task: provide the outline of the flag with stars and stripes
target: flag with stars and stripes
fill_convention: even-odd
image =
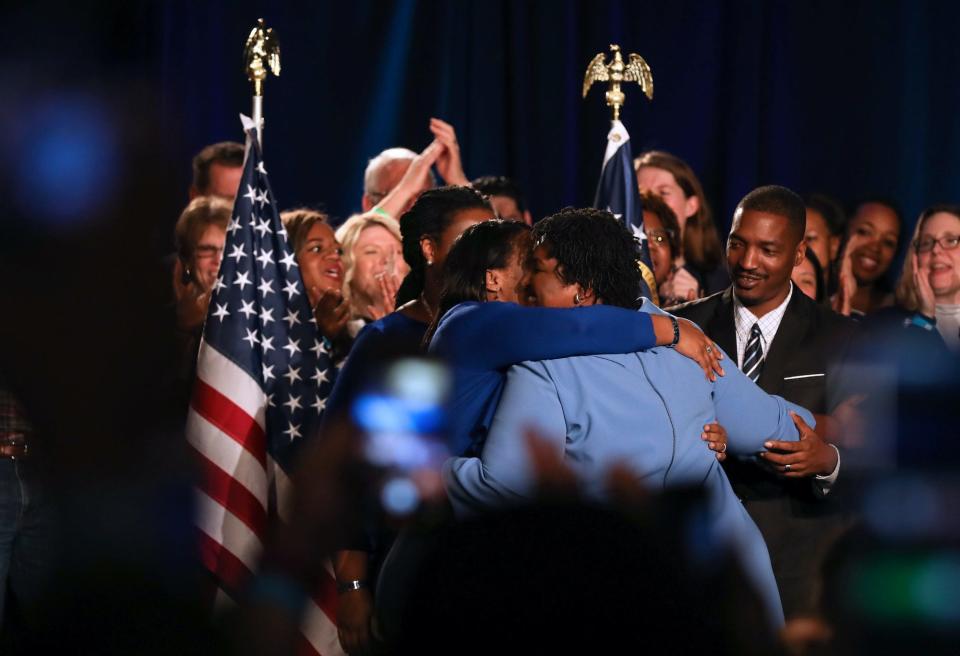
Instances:
[[[314,318],[295,257],[282,224],[251,119],[242,117],[248,140],[241,184],[228,227],[223,260],[212,294],[197,362],[197,374],[188,416],[187,436],[202,465],[202,481],[198,492],[197,515],[203,565],[217,581],[219,598],[237,599],[258,565],[268,518],[284,516],[293,448],[316,424],[337,372]],[[327,577],[307,608],[303,636],[313,650],[325,656],[341,653],[334,618],[336,592],[333,577]]]
[[[638,262],[643,278],[643,284],[639,295],[649,297],[655,304],[659,304],[659,300],[643,222],[642,202],[640,197],[634,168],[629,134],[620,120],[614,120],[608,137],[601,175],[594,200],[594,208],[608,210],[630,230],[640,242],[640,257]]]

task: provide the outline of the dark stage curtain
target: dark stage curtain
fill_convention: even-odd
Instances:
[[[249,86],[242,72],[242,42],[260,15],[278,32],[283,52],[283,75],[267,82],[265,148],[282,206],[319,205],[341,218],[358,209],[365,161],[383,148],[400,144],[419,150],[429,142],[428,116],[440,116],[457,126],[468,175],[508,174],[523,185],[535,216],[592,201],[609,120],[598,86],[584,102],[580,97],[583,72],[592,56],[614,42],[642,55],[653,69],[656,91],[652,104],[631,88],[623,117],[635,149],[662,148],[686,158],[701,176],[722,232],[739,197],[759,183],[782,183],[800,192],[825,191],[848,203],[861,196],[878,194],[898,199],[910,225],[921,208],[934,202],[960,200],[960,86],[955,83],[960,60],[955,27],[960,21],[960,4],[949,2],[886,1],[720,2],[697,0],[550,1],[468,0],[435,1],[259,2],[251,0],[172,0],[160,3],[99,3],[28,5],[11,16],[19,42],[8,54],[24,53],[32,76],[39,66],[62,68],[64,82],[82,76],[141,84],[145,100],[159,116],[159,124],[144,127],[161,133],[158,163],[172,181],[169,224],[157,228],[165,236],[186,196],[190,157],[207,142],[241,137],[237,113],[250,111]]]
[[[739,197],[759,183],[782,183],[801,192],[821,190],[850,202],[863,195],[882,194],[899,200],[910,222],[926,203],[957,198],[960,167],[960,87],[954,83],[960,58],[953,27],[960,21],[960,6],[947,2],[715,2],[691,1],[527,2],[503,0],[267,3],[224,1],[167,3],[160,23],[164,105],[179,124],[176,156],[183,162],[204,143],[240,134],[235,114],[248,106],[247,85],[240,72],[240,43],[256,17],[263,15],[280,35],[285,66],[281,78],[268,81],[265,115],[268,155],[283,204],[320,203],[340,217],[357,209],[366,159],[383,148],[401,144],[418,150],[427,144],[426,118],[436,114],[457,126],[468,176],[501,172],[516,178],[526,189],[536,216],[566,205],[589,203],[598,176],[607,122],[599,87],[580,100],[581,77],[590,58],[613,42],[642,55],[653,68],[656,91],[652,104],[631,88],[623,119],[638,150],[655,147],[675,152],[689,161],[700,174],[722,229]]]

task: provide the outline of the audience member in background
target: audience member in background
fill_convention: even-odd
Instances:
[[[518,222],[497,220],[477,224],[463,233],[451,250],[444,269],[445,282],[436,319],[427,334],[431,352],[445,359],[454,368],[454,393],[451,405],[450,452],[456,455],[478,455],[490,416],[503,387],[505,367],[521,362],[596,353],[625,353],[674,344],[679,352],[699,363],[708,377],[721,373],[719,349],[697,328],[688,322],[680,322],[675,336],[673,319],[606,306],[571,309],[521,307],[528,300],[526,263],[531,256],[532,246],[527,225]]]
[[[353,342],[346,325],[350,318],[349,304],[344,300],[343,293],[344,267],[341,259],[342,251],[325,214],[308,208],[297,208],[282,212],[280,217],[288,236],[288,242],[297,260],[304,286],[316,319],[319,332],[333,346],[333,359],[338,362],[345,357]]]
[[[487,196],[499,218],[507,220],[518,221],[529,225],[533,224],[532,216],[524,201],[522,192],[517,184],[512,180],[503,176],[483,176],[472,181],[471,185],[476,189]]]
[[[782,626],[783,615],[767,549],[759,532],[740,503],[714,454],[702,445],[702,427],[715,419],[728,430],[730,452],[748,456],[764,450],[765,440],[784,440],[794,444],[800,433],[788,413],[792,409],[812,421],[808,412],[765,393],[736,369],[712,382],[697,365],[669,349],[654,349],[648,352],[586,356],[522,363],[511,368],[480,458],[452,458],[444,467],[444,479],[453,508],[459,516],[531,498],[537,480],[529,455],[520,436],[532,428],[549,443],[549,451],[562,456],[575,472],[589,498],[605,498],[604,479],[610,467],[621,465],[654,491],[681,486],[703,487],[709,502],[705,549],[721,551],[731,547],[738,553],[767,610],[767,617],[754,618],[762,625]],[[529,285],[539,304],[548,307],[603,304],[636,310],[640,304],[635,294],[640,282],[637,242],[609,212],[589,209],[568,209],[538,222],[533,231],[535,268]],[[661,312],[647,301],[643,311]]]
[[[894,296],[886,278],[898,249],[902,227],[900,215],[894,206],[887,201],[871,200],[862,203],[858,206],[848,225],[839,274],[838,289],[833,301],[834,310],[845,315],[863,315],[894,304]]]
[[[648,151],[640,155],[634,162],[641,193],[648,191],[660,196],[673,211],[679,224],[682,252],[677,253],[675,259],[677,270],[672,279],[670,297],[688,299],[691,289],[698,296],[720,290],[729,282],[719,266],[722,256],[720,240],[700,182],[688,164],[674,155],[660,151]]]
[[[804,257],[805,206],[799,196],[784,187],[768,186],[752,190],[737,205],[727,246],[727,263],[733,283],[728,290],[678,307],[672,311],[699,324],[763,390],[809,409],[817,418],[817,430],[795,443],[773,442],[766,447],[770,450],[758,461],[727,458],[724,464],[736,491],[763,534],[769,548],[787,620],[814,613],[821,553],[846,523],[831,489],[840,471],[840,452],[833,444],[843,437],[844,425],[839,420],[857,400],[849,388],[850,373],[842,366],[852,345],[856,325],[795,290],[790,275]]]
[[[846,225],[846,218],[840,203],[823,193],[812,193],[805,198],[806,212],[805,240],[808,247],[813,250],[822,269],[823,281],[826,286],[825,293],[832,292],[830,285],[835,284],[835,272],[833,266],[837,259]]]
[[[818,303],[822,303],[825,296],[824,290],[826,285],[821,266],[816,254],[808,244],[806,248],[804,258],[795,266],[791,275],[791,279],[796,287],[809,297]]]
[[[230,201],[214,196],[201,196],[193,199],[183,211],[177,221],[174,233],[176,252],[173,270],[173,286],[178,354],[172,385],[179,404],[186,410],[192,383],[195,376],[196,358],[212,292],[218,274],[226,240],[226,230],[233,209]]]
[[[648,191],[641,194],[644,226],[647,242],[657,284],[661,307],[666,307],[697,298],[694,290],[690,290],[686,298],[675,298],[670,295],[674,292],[673,277],[676,271],[675,261],[680,252],[680,232],[676,217],[668,205],[656,194]]]
[[[244,145],[234,142],[221,142],[204,147],[192,160],[192,181],[189,191],[189,199],[193,200],[201,196],[209,196],[224,199],[232,205],[240,183],[245,152]],[[169,252],[169,232],[155,237],[159,253],[163,253],[161,263],[164,276],[174,275],[174,289],[185,284],[186,280],[178,266],[182,268],[182,262],[178,263],[176,254]],[[178,306],[181,302],[181,297],[175,295],[170,301]],[[202,323],[202,316],[196,323]],[[222,251],[223,244],[221,239],[220,247]],[[204,304],[204,316],[207,308]],[[177,282],[184,279],[182,283]]]
[[[898,305],[873,312],[861,320],[863,334],[853,360],[863,369],[866,399],[862,405],[864,444],[856,451],[857,462],[861,469],[877,470],[885,477],[893,463],[905,468],[920,467],[956,468],[959,460],[953,447],[960,438],[960,416],[957,401],[960,396],[960,366],[958,308],[960,301],[960,250],[957,246],[960,235],[960,207],[940,204],[920,214],[897,290]]]
[[[429,324],[436,314],[442,287],[442,266],[455,240],[470,226],[494,218],[493,210],[484,195],[468,187],[449,186],[424,191],[400,220],[404,259],[410,268],[400,287],[397,298],[398,310],[369,324],[361,331],[329,397],[322,428],[325,432],[338,420],[346,416],[351,401],[371,370],[388,354],[418,352]],[[362,649],[370,642],[370,623],[373,607],[368,587],[378,566],[378,559],[389,547],[392,535],[388,533],[359,537],[334,557],[334,569],[340,588],[337,616],[341,642],[347,651]],[[359,580],[361,587],[352,586]]]
[[[369,161],[364,177],[364,191],[361,201],[362,211],[367,212],[372,210],[400,183],[411,164],[418,154],[411,150],[401,147],[393,147],[383,151]],[[435,181],[432,172],[428,172],[423,178],[422,185],[413,195],[435,186]]]
[[[434,143],[437,147],[423,175],[416,176],[417,188],[411,188],[399,207],[384,210],[394,217],[398,217],[409,209],[420,193],[435,186],[436,181],[428,167],[435,165],[443,180],[449,185],[457,185],[468,186],[469,182],[463,171],[459,148],[454,128],[449,124],[437,118],[431,118],[429,128],[434,137]],[[368,212],[380,206],[382,202],[404,179],[408,170],[418,157],[417,153],[405,148],[396,147],[385,150],[369,161],[364,176],[364,191],[361,201],[362,212]]]
[[[21,404],[4,380],[0,378],[0,650],[16,653],[14,646],[20,634],[36,630],[37,614],[40,610],[39,603],[49,591],[55,569],[54,513],[44,487],[34,436],[34,430]]]
[[[189,193],[190,199],[200,196],[210,195],[232,200],[236,197],[240,183],[245,152],[243,144],[227,141],[206,146],[193,158],[193,178]]]
[[[954,352],[960,352],[960,240],[960,205],[937,205],[925,210],[919,217],[911,245],[911,252],[907,259],[896,290],[897,303],[900,308],[914,314],[909,320],[916,325],[939,333],[947,347]]]
[[[409,268],[404,261],[399,227],[396,221],[372,212],[352,216],[337,229],[336,237],[342,247],[345,272],[343,291],[345,299],[349,303],[351,319],[361,319],[363,324],[383,318],[395,310],[396,293]]]

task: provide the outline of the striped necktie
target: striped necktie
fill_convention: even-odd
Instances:
[[[761,332],[758,323],[755,323],[751,329],[750,338],[745,348],[743,364],[740,369],[753,381],[757,382],[761,372],[763,364],[763,353],[761,339]]]

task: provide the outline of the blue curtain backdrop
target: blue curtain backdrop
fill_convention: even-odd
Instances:
[[[960,200],[960,49],[957,38],[960,4],[954,2],[882,1],[713,2],[702,0],[456,0],[336,1],[173,0],[152,3],[29,3],[8,16],[15,29],[4,60],[22,59],[18,81],[38,79],[38,73],[80,87],[86,77],[102,88],[121,82],[128,97],[131,84],[155,117],[147,128],[160,135],[155,158],[170,182],[169,198],[160,199],[159,230],[165,237],[186,197],[191,156],[206,143],[242,136],[237,113],[250,111],[249,86],[242,72],[242,43],[257,18],[262,16],[278,32],[283,52],[283,75],[266,83],[265,155],[282,205],[319,205],[341,218],[358,209],[365,161],[383,148],[400,144],[417,150],[429,143],[428,117],[440,116],[457,126],[467,175],[507,174],[524,186],[536,217],[568,205],[589,204],[599,173],[609,118],[598,86],[584,102],[579,93],[588,60],[614,42],[642,55],[652,67],[657,94],[651,103],[630,87],[623,118],[634,140],[634,152],[659,147],[686,158],[702,178],[721,230],[726,230],[733,206],[746,191],[761,183],[782,183],[800,192],[825,191],[848,203],[863,195],[885,195],[899,200],[909,223],[926,204]],[[9,129],[33,112],[17,108],[15,93],[0,108]],[[7,153],[13,162],[21,152],[12,147]]]
[[[652,104],[631,87],[623,118],[639,151],[649,148],[667,149],[687,159],[702,178],[722,231],[738,199],[757,184],[781,183],[801,192],[825,191],[849,203],[862,196],[878,194],[898,199],[910,222],[925,204],[960,198],[959,50],[955,33],[960,5],[947,2],[716,2],[667,0],[587,2],[485,0],[309,3],[169,2],[155,28],[162,30],[161,65],[164,114],[176,124],[174,161],[181,162],[185,186],[188,157],[203,144],[240,135],[236,114],[248,108],[248,86],[240,71],[240,44],[255,18],[262,15],[279,33],[283,52],[283,76],[267,82],[265,148],[283,204],[320,204],[341,218],[358,208],[365,160],[387,146],[402,145],[419,150],[428,143],[427,118],[438,115],[456,126],[468,175],[507,174],[522,184],[537,217],[563,206],[589,203],[598,176],[608,122],[600,87],[581,101],[582,74],[591,57],[615,42],[642,55],[652,67],[656,91]]]

